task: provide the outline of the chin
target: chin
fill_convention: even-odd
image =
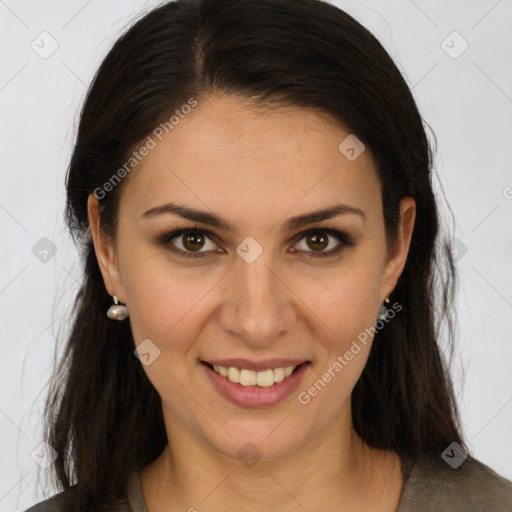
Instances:
[[[212,447],[226,457],[238,460],[247,468],[253,467],[256,463],[286,458],[305,444],[308,437],[304,423],[294,425],[286,414],[279,415],[279,419],[275,418],[257,422],[251,420],[222,422],[225,430],[217,424],[215,428],[217,435],[212,436],[212,429],[203,432],[204,437]]]

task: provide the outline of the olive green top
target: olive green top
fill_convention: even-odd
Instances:
[[[420,459],[414,464],[405,459],[402,464],[405,481],[396,512],[512,512],[512,482],[502,477],[489,467],[477,460],[468,458],[461,465],[454,469],[440,457],[435,459]],[[142,491],[139,471],[132,471],[127,488],[127,500],[109,512],[148,512]],[[68,493],[73,492],[72,488],[52,497],[30,508],[25,512],[67,512],[65,501]]]

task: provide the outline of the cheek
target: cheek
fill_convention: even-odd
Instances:
[[[309,278],[296,277],[294,291],[301,300],[318,319],[319,323],[324,325],[326,333],[330,334],[331,343],[340,349],[350,340],[366,328],[375,325],[376,319],[376,310],[378,309],[382,272],[378,258],[371,254],[367,257],[360,252],[342,263],[338,268],[325,272],[318,272]]]
[[[367,257],[361,256],[352,260],[335,271],[316,280],[312,279],[307,283],[303,280],[297,281],[297,295],[303,299],[305,306],[304,311],[310,310],[309,318],[316,318],[314,335],[316,348],[317,362],[314,372],[302,388],[306,395],[304,400],[313,399],[318,407],[321,403],[323,412],[336,414],[349,397],[351,392],[363,370],[370,352],[377,315],[381,277],[379,260],[371,254]]]
[[[175,278],[166,280],[159,276],[154,281],[150,278],[139,284],[138,291],[131,295],[130,316],[135,342],[145,338],[149,338],[159,345],[172,343],[173,349],[177,350],[201,331],[201,325],[198,315],[201,309],[200,303],[204,293],[202,286],[189,280],[181,286],[179,281]]]
[[[190,320],[201,310],[201,302],[207,292],[214,284],[211,274],[192,272],[183,269],[178,269],[160,255],[157,259],[148,253],[140,254],[132,252],[129,258],[122,262],[124,271],[123,276],[127,298],[127,303],[130,313],[130,320],[134,337],[136,343],[147,338],[154,340],[158,344],[171,340],[178,345],[183,336],[184,329],[189,334],[185,337],[189,337],[198,329],[199,325]]]

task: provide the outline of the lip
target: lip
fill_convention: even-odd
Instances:
[[[233,367],[241,369],[245,369],[255,371],[263,371],[268,369],[272,369],[290,366],[297,366],[308,361],[301,359],[286,359],[282,358],[278,359],[269,359],[258,361],[251,361],[247,359],[239,358],[231,358],[233,359],[211,360],[204,360],[204,362],[214,365],[228,367]]]
[[[254,408],[268,407],[276,404],[282,401],[288,397],[298,388],[305,373],[309,371],[310,361],[300,361],[296,363],[300,365],[290,376],[270,387],[246,386],[232,382],[218,374],[203,361],[201,361],[200,365],[206,373],[218,392],[225,398],[235,404],[244,407]],[[255,367],[261,364],[267,365],[260,368],[265,369],[279,367],[282,361],[290,362],[291,360],[272,360],[271,366],[267,362],[254,363]],[[237,365],[233,364],[230,365],[240,368],[239,363],[243,360],[237,359],[238,360],[223,360],[223,363],[230,361],[236,361]],[[252,369],[242,364],[241,367],[247,369]],[[276,361],[280,361],[277,366],[273,366]],[[284,365],[289,367],[293,363]],[[227,364],[220,364],[222,366],[227,366]],[[210,364],[218,364],[214,363],[209,361]]]

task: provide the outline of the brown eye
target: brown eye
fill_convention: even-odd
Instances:
[[[168,233],[161,237],[159,244],[167,246],[171,251],[181,256],[187,257],[188,256],[205,256],[205,253],[209,253],[214,252],[218,249],[216,245],[206,233],[200,230],[194,230],[186,229],[184,230],[179,230]]]
[[[314,233],[306,236],[306,242],[310,248],[314,251],[322,251],[328,246],[329,242],[328,236],[323,233]]]
[[[182,243],[185,249],[189,251],[198,251],[204,246],[205,242],[205,237],[199,232],[196,232],[182,235]]]
[[[326,229],[317,229],[308,231],[302,234],[298,244],[297,243],[294,249],[307,254],[305,255],[313,257],[322,256],[335,256],[345,248],[351,247],[355,245],[354,241],[347,235],[339,231],[328,228]]]

